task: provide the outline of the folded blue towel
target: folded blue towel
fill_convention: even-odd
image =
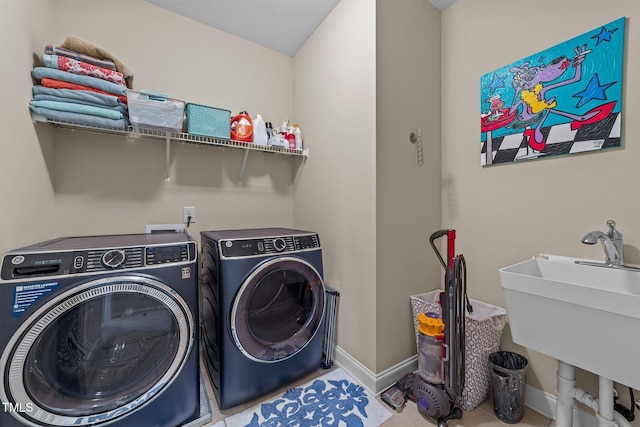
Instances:
[[[103,105],[109,107],[121,106],[127,108],[126,104],[121,101],[116,95],[108,95],[85,90],[65,89],[60,89],[47,87],[40,85],[34,85],[32,88],[32,93],[34,98],[38,95],[46,95],[75,100],[97,105]]]
[[[47,67],[37,67],[32,70],[33,77],[39,81],[43,78],[49,78],[62,81],[86,86],[117,95],[124,96],[126,95],[126,87],[99,78],[75,74],[60,70]]]
[[[85,114],[117,120],[118,119],[123,119],[124,117],[121,112],[99,107],[70,102],[61,102],[49,100],[32,100],[30,104],[32,106],[45,108],[53,110]]]
[[[63,103],[72,103],[82,105],[90,106],[108,110],[115,111],[120,113],[124,116],[128,116],[128,111],[127,107],[123,105],[113,106],[107,106],[84,101],[71,98],[42,94],[35,94],[32,99],[32,101],[53,101]]]
[[[46,108],[30,105],[29,108],[34,112],[47,118],[58,121],[75,124],[120,130],[126,130],[128,125],[127,121],[124,119],[120,119],[116,120],[107,118],[85,114],[63,111],[54,110]]]

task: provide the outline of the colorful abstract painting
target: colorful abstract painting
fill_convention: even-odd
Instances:
[[[620,146],[625,21],[623,17],[558,45],[483,75],[480,80],[481,90],[481,166],[601,150]]]

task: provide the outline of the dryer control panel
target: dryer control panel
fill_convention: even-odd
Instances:
[[[220,240],[219,244],[222,256],[226,258],[244,257],[260,255],[284,253],[320,249],[320,242],[317,234],[306,235],[283,236],[248,239],[236,239]]]

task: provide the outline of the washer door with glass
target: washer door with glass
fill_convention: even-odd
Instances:
[[[231,327],[234,341],[243,354],[253,360],[263,362],[276,362],[289,358],[302,350],[312,339],[321,327],[325,300],[324,286],[321,276],[315,268],[303,259],[292,257],[281,257],[269,260],[256,267],[242,285],[234,301],[231,314]]]
[[[171,383],[181,370],[191,350],[195,331],[193,318],[186,302],[168,286],[152,279],[132,276],[123,276],[95,280],[73,288],[57,297],[31,315],[13,337],[0,358],[0,396],[3,402],[18,403],[27,410],[11,413],[22,422],[32,426],[101,425],[125,417],[153,400]]]

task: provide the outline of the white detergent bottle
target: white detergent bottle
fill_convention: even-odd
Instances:
[[[256,145],[266,146],[268,143],[268,137],[265,123],[263,119],[260,114],[257,114],[255,119],[253,120],[254,134],[253,139],[253,143]]]

